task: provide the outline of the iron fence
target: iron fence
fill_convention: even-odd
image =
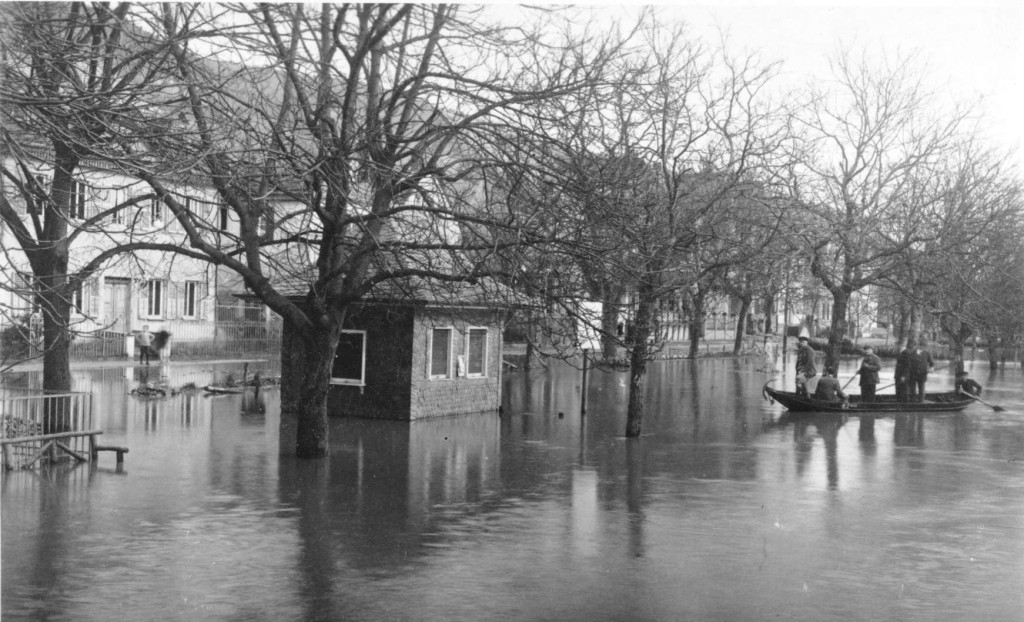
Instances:
[[[0,399],[0,414],[3,420],[0,442],[15,439],[23,439],[15,443],[4,443],[4,469],[19,468],[37,460],[48,443],[46,435],[74,432],[85,432],[94,430],[94,415],[92,394],[76,392],[51,394],[35,390],[5,388]],[[72,436],[60,439],[65,448],[81,455],[89,455],[89,436]],[[57,459],[57,451],[50,451],[49,459]]]

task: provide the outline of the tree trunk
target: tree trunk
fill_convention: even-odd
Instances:
[[[906,347],[909,349],[915,349],[920,342],[922,327],[922,314],[919,306],[915,304],[910,306],[909,313],[909,320],[906,335]]]
[[[42,278],[40,298],[43,323],[43,388],[46,394],[65,394],[71,391],[69,326],[70,322],[70,304],[62,293],[65,278],[62,273]],[[44,433],[66,432],[71,430],[70,398],[52,398],[46,400],[46,411],[44,419]]]
[[[328,332],[319,332],[311,338],[306,338],[286,321],[282,337],[281,365],[282,369],[280,437],[280,453],[288,455],[294,447],[296,458],[319,458],[328,455],[327,399],[334,356],[340,334],[340,327],[336,327]]]
[[[998,368],[999,352],[999,336],[995,333],[988,333],[985,335],[988,346],[989,367],[992,372],[996,371]]]
[[[47,205],[40,247],[30,258],[37,281],[43,326],[43,389],[50,394],[71,392],[69,335],[70,327],[70,308],[69,295],[66,289],[69,255],[68,242],[68,224],[73,191],[73,175],[79,159],[67,145],[55,144],[56,159],[51,193],[53,200]],[[71,425],[68,399],[48,400],[44,432],[68,431]]]
[[[689,325],[689,357],[693,359],[697,358],[699,351],[700,340],[703,335],[705,319],[705,292],[700,292],[692,298],[692,313]]]
[[[639,300],[629,343],[630,349],[630,383],[627,411],[626,438],[640,437],[645,409],[644,381],[650,354],[649,340],[652,330],[653,308],[654,302],[646,287],[642,287],[638,294]]]
[[[747,314],[751,304],[751,297],[749,295],[741,297],[741,306],[739,310],[736,325],[736,332],[734,342],[733,355],[738,355],[741,353],[746,330],[746,324]]]
[[[624,335],[619,335],[618,330],[620,303],[619,295],[609,294],[604,297],[602,308],[602,327],[601,345],[603,357],[607,360],[612,360],[618,357],[619,344]]]
[[[912,312],[909,306],[901,303],[898,309],[897,340],[896,346],[898,350],[907,347],[909,339]]]
[[[842,340],[846,335],[848,327],[847,317],[850,294],[845,289],[837,288],[832,293],[833,299],[831,323],[825,362],[825,368],[837,369],[841,356]]]
[[[776,296],[770,293],[766,295],[764,300],[765,304],[764,311],[764,334],[775,334],[776,322],[774,321],[776,312],[775,305]]]

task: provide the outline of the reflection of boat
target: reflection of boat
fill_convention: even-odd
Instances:
[[[848,404],[818,400],[808,396],[802,396],[792,392],[778,390],[769,386],[770,381],[764,385],[762,393],[766,400],[778,402],[792,412],[833,412],[851,414],[862,412],[878,413],[938,412],[961,411],[974,400],[954,392],[926,393],[924,402],[914,403],[897,402],[895,395],[876,395],[874,401],[862,403],[860,395],[850,395]]]

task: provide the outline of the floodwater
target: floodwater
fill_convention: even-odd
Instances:
[[[94,392],[103,442],[131,448],[120,472],[108,453],[97,464],[5,473],[2,485],[2,603],[4,620],[866,620],[1021,620],[1024,616],[1024,379],[1018,367],[994,374],[975,366],[973,375],[986,385],[984,399],[1007,408],[1001,413],[976,403],[960,414],[793,421],[761,398],[765,360],[714,359],[655,363],[649,375],[649,408],[642,439],[623,439],[627,378],[620,372],[590,374],[586,416],[580,414],[580,371],[564,364],[506,375],[503,413],[408,424],[338,418],[331,421],[331,457],[309,462],[278,456],[278,391],[264,391],[262,409],[243,397],[183,394],[158,401],[125,395],[140,380],[139,369],[77,370],[76,387]],[[163,370],[170,386],[204,382],[234,366],[196,363]],[[929,388],[950,387],[951,378],[939,372]]]

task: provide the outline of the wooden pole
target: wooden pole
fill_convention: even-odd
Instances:
[[[581,391],[581,416],[586,414],[587,393],[588,383],[588,369],[589,349],[584,348],[583,353],[582,382]]]

